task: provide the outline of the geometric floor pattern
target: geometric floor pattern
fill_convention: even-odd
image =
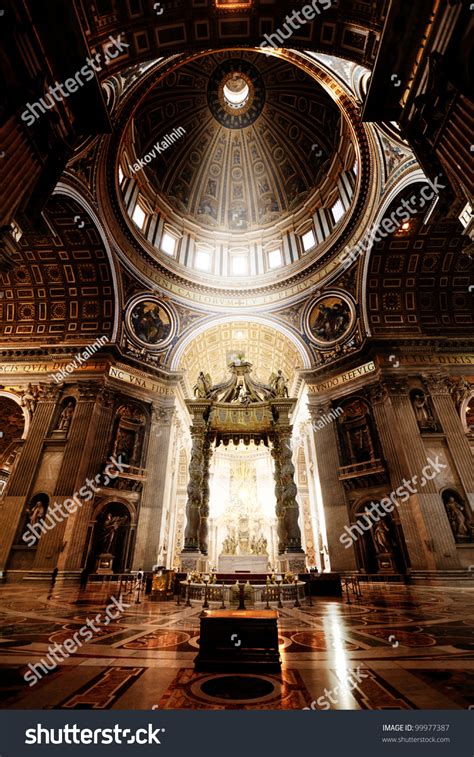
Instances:
[[[199,607],[176,606],[176,602],[156,603],[145,598],[131,604],[118,619],[101,626],[61,663],[30,687],[23,677],[28,665],[40,662],[52,644],[63,645],[111,602],[106,590],[96,589],[83,592],[73,588],[7,585],[0,587],[0,707],[14,709],[257,709],[404,709],[474,709],[474,589],[467,587],[430,587],[381,584],[370,587],[362,584],[362,598],[347,605],[345,599],[313,598],[313,605],[279,610],[280,649],[283,663],[281,674],[231,674],[195,673],[193,662],[199,647]]]

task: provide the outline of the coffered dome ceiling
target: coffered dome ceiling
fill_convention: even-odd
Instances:
[[[149,164],[138,178],[143,193],[155,207],[161,198],[183,217],[204,228],[230,232],[243,232],[271,224],[296,211],[319,189],[334,190],[334,181],[323,187],[340,140],[341,116],[336,105],[320,86],[304,72],[285,61],[255,53],[230,51],[205,56],[188,63],[171,73],[150,92],[134,116],[135,154],[139,157],[149,155],[158,138],[182,126],[185,134]],[[239,102],[239,91],[244,98]]]
[[[115,156],[119,193],[119,207],[141,252],[166,271],[202,286],[236,289],[264,286],[303,269],[327,252],[340,230],[361,211],[359,188],[366,161],[359,172],[360,153],[358,116],[353,104],[338,85],[311,60],[296,54],[268,55],[259,50],[232,50],[211,52],[152,66],[138,81],[129,100],[123,98],[119,141],[110,154]]]

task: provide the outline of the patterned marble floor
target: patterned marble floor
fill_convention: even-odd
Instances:
[[[373,587],[362,586],[362,599],[349,605],[342,599],[313,598],[313,606],[280,609],[279,630],[283,664],[281,675],[194,673],[193,661],[199,645],[199,608],[178,607],[175,602],[156,603],[144,598],[140,604],[133,603],[116,621],[102,627],[72,655],[31,687],[22,679],[27,667],[45,657],[51,644],[62,645],[108,605],[111,597],[99,590],[81,592],[75,589],[8,586],[0,587],[0,660],[1,674],[0,707],[23,709],[298,709],[310,707],[318,709],[474,709],[474,589],[446,587],[427,588],[383,584]],[[351,674],[350,685],[341,686]]]

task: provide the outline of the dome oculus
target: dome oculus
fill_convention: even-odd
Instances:
[[[236,109],[239,108],[244,107],[248,99],[250,93],[250,89],[245,79],[237,74],[235,74],[223,85],[223,92],[226,103],[231,107]]]
[[[260,115],[265,103],[265,87],[259,71],[253,64],[244,59],[237,59],[231,58],[218,65],[209,79],[207,95],[209,107],[215,119],[223,126],[230,129],[241,129],[252,125]]]

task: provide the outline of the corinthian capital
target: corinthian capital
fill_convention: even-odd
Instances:
[[[308,407],[312,422],[318,422],[324,414],[325,415],[329,413],[332,407],[331,401],[327,400],[321,400],[313,404],[309,404]]]
[[[378,382],[378,383],[367,388],[367,395],[369,399],[372,404],[383,403],[387,398],[389,393],[386,384],[383,382]]]
[[[393,396],[408,396],[409,392],[409,384],[407,379],[399,377],[387,376],[385,382],[385,386],[389,394]]]
[[[423,383],[430,394],[448,394],[450,390],[451,386],[448,375],[445,371],[438,371],[431,373],[426,373],[422,374]]]
[[[95,401],[101,389],[97,383],[82,382],[78,382],[77,386],[79,397],[79,401],[84,402],[91,402]]]
[[[156,403],[153,403],[151,409],[152,421],[164,425],[171,423],[175,411],[173,407],[164,407]]]

